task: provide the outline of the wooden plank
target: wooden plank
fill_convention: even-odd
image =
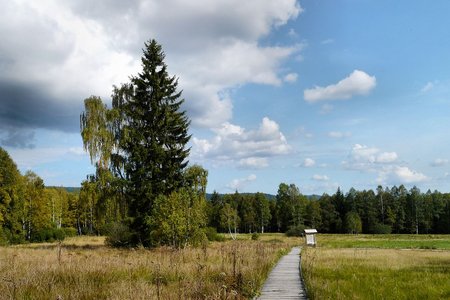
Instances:
[[[262,300],[274,299],[278,300],[289,299],[308,299],[300,275],[300,254],[301,248],[297,247],[293,247],[290,253],[281,258],[270,274],[262,289],[261,296],[257,299]]]

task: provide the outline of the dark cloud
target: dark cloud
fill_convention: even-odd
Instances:
[[[7,130],[3,135],[6,137],[0,138],[0,145],[8,147],[17,148],[26,148],[31,149],[35,147],[34,140],[35,132],[25,129],[20,129],[12,127]]]
[[[108,99],[112,85],[124,82],[139,69],[139,59],[144,42],[150,38],[156,38],[165,48],[170,73],[180,76],[180,89],[185,91],[185,107],[193,121],[193,126],[216,127],[232,117],[232,102],[227,90],[247,83],[280,84],[279,64],[296,50],[292,47],[259,47],[258,40],[276,27],[295,17],[301,10],[294,0],[261,1],[253,0],[241,7],[239,0],[221,1],[197,1],[169,0],[164,2],[136,0],[127,1],[111,0],[100,1],[70,0],[65,2],[55,2],[50,5],[9,1],[0,14],[0,113],[0,143],[18,147],[31,147],[35,129],[46,129],[70,132],[79,132],[79,115],[83,108],[82,100],[92,94]]]
[[[61,101],[67,99],[57,99],[46,93],[37,86],[32,84],[28,85],[23,83],[0,81],[0,141],[2,145],[14,147],[29,148],[33,146],[34,132],[37,129],[43,129],[58,130],[68,132],[75,132],[79,130],[79,115],[82,110],[82,100],[78,101]]]

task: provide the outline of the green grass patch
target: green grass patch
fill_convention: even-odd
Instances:
[[[302,269],[309,295],[311,299],[450,299],[450,235],[329,235],[319,234],[318,239],[318,248],[304,248],[302,252]]]
[[[450,235],[365,235],[343,235],[319,234],[317,238],[318,244],[319,247],[332,248],[372,248],[395,249],[433,249],[450,250]]]

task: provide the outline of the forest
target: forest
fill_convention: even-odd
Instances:
[[[296,185],[281,183],[275,198],[269,198],[264,193],[246,194],[219,194],[214,192],[198,210],[197,222],[208,238],[213,239],[212,231],[235,234],[240,233],[285,232],[292,235],[298,235],[303,228],[316,228],[323,233],[371,233],[376,234],[389,233],[450,234],[450,194],[430,191],[423,193],[415,187],[408,190],[403,185],[383,188],[379,185],[376,190],[358,191],[352,188],[345,193],[339,189],[332,195],[324,194],[318,199],[305,197],[301,193]],[[69,192],[63,187],[45,187],[42,179],[36,174],[30,171],[21,176],[16,165],[5,150],[0,148],[0,243],[7,244],[58,240],[71,235],[108,235],[114,226],[126,218],[126,208],[119,197],[112,197],[110,191],[104,189],[94,176],[83,182],[81,190]],[[177,224],[181,227],[187,221],[182,212],[191,204],[182,201],[182,193],[176,197],[170,197],[171,201],[164,201],[166,205],[160,208],[165,215],[164,220],[157,220],[162,227]]]

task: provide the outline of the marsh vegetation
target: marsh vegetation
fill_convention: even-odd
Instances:
[[[79,237],[69,238],[61,243],[47,243],[12,246],[0,248],[0,295],[7,299],[74,299],[248,299],[254,297],[260,289],[269,272],[278,259],[294,245],[299,243],[298,239],[284,237],[280,235],[265,235],[257,240],[252,240],[250,235],[240,235],[240,239],[233,241],[215,242],[196,248],[188,247],[181,249],[162,247],[151,249],[138,248],[134,249],[116,249],[104,246],[104,237]]]
[[[445,235],[319,235],[319,248],[305,248],[302,252],[302,269],[309,295],[313,299],[450,299],[450,236]]]

